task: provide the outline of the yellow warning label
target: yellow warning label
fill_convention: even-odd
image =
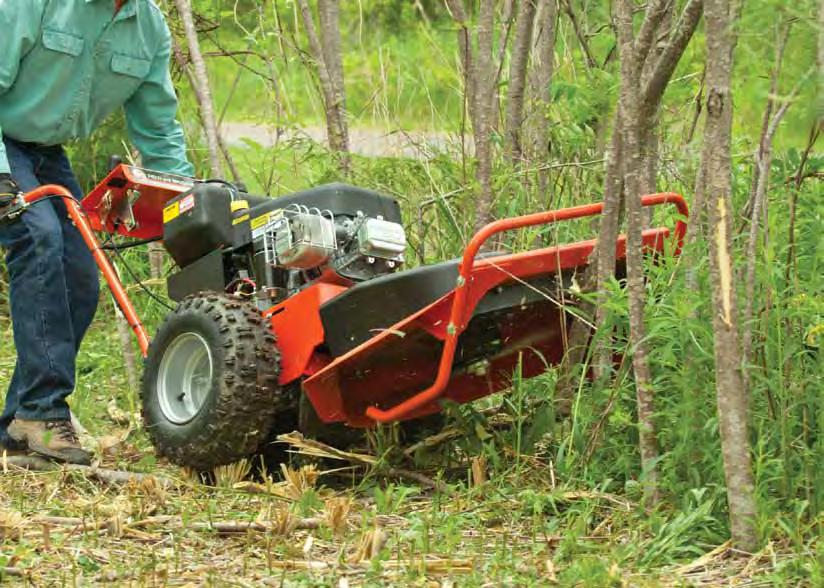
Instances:
[[[252,230],[259,228],[266,225],[269,221],[271,213],[265,214],[252,219],[250,225]]]
[[[168,223],[178,217],[180,213],[179,202],[177,202],[168,206],[163,209],[163,222],[164,224]]]
[[[232,224],[234,225],[232,226],[240,224],[249,220],[250,216],[249,214],[246,214],[234,219]]]

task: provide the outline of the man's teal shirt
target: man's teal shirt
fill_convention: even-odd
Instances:
[[[124,106],[130,139],[141,154],[143,166],[155,170],[191,176],[193,169],[186,156],[182,128],[176,119],[177,101],[170,75],[171,36],[160,9],[150,0],[129,0],[115,16],[113,0],[0,0],[0,134],[19,141],[53,145],[88,136],[113,112]],[[2,141],[0,141],[0,173],[10,172]]]

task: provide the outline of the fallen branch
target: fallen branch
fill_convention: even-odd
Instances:
[[[631,502],[615,495],[603,492],[593,491],[569,491],[561,494],[552,495],[557,499],[565,501],[582,500],[603,500],[614,504],[621,507],[627,511],[631,510],[633,506]]]
[[[432,448],[442,444],[447,441],[464,436],[466,433],[465,429],[454,427],[450,427],[417,442],[404,450],[404,455],[411,458],[420,448]],[[484,410],[480,412],[488,417],[488,427],[496,429],[502,429],[513,426],[514,421],[511,416],[497,412],[499,407],[495,407],[491,410]],[[555,302],[551,297],[546,298]],[[538,406],[537,402],[534,406]]]
[[[422,569],[429,573],[470,573],[474,568],[473,560],[465,559],[411,559],[409,560],[386,560],[379,563],[380,568],[386,571],[408,569]],[[363,568],[370,569],[376,564],[369,560],[342,565],[318,560],[276,560],[271,563],[272,568],[288,570],[312,570],[316,571],[352,568]],[[282,577],[277,580],[282,583]],[[270,583],[264,578],[264,583]]]
[[[7,473],[10,467],[34,471],[46,472],[59,471],[73,471],[78,472],[89,478],[112,484],[125,484],[135,482],[140,483],[152,478],[165,488],[175,484],[171,479],[161,476],[101,468],[94,466],[87,466],[72,464],[62,464],[53,462],[37,456],[13,456],[3,455],[1,460],[3,472]]]
[[[91,521],[77,517],[43,516],[39,516],[35,518],[35,522],[40,524],[59,527],[69,527],[81,529],[87,531],[99,530],[106,527],[109,523],[109,520],[99,521]]]
[[[695,560],[687,564],[685,564],[675,568],[674,573],[678,575],[683,575],[705,567],[718,557],[726,553],[731,548],[731,541],[728,540],[715,548],[709,552],[704,554]]]
[[[198,531],[214,531],[222,535],[227,535],[245,533],[252,531],[259,532],[265,532],[273,530],[272,526],[266,525],[258,522],[230,521],[221,522],[215,521],[214,522],[194,523],[190,524],[186,528]],[[321,520],[316,518],[306,518],[302,519],[295,519],[290,522],[289,526],[291,530],[312,530],[320,528],[322,524]]]
[[[445,490],[445,485],[423,474],[402,468],[386,467],[381,466],[379,459],[373,455],[343,451],[315,440],[306,438],[300,433],[296,431],[291,433],[279,435],[277,439],[294,447],[297,453],[314,457],[341,460],[360,465],[372,467],[380,474],[391,477],[397,477],[411,480],[423,486],[440,491]]]
[[[74,530],[80,530],[85,532],[103,530],[110,532],[119,526],[121,533],[130,533],[138,529],[158,525],[166,526],[166,530],[177,529],[200,531],[214,531],[221,535],[226,535],[246,533],[251,531],[259,532],[275,531],[277,527],[254,521],[219,521],[184,523],[180,516],[168,515],[151,517],[133,522],[122,521],[119,525],[112,525],[113,518],[100,521],[91,521],[77,517],[45,516],[35,517],[34,522],[55,527],[68,527]],[[294,518],[290,517],[287,526],[288,530],[314,530],[319,528],[324,524],[321,518]]]
[[[404,450],[404,455],[411,458],[419,449],[436,447],[447,441],[460,437],[466,433],[463,430],[458,428],[448,428],[434,435],[425,438]]]

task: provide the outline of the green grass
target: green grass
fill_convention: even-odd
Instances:
[[[420,26],[397,35],[378,32],[363,37],[364,45],[349,48],[344,59],[347,89],[347,106],[350,125],[454,130],[461,117],[462,102],[459,79],[455,68],[457,56],[454,44],[454,33],[446,27],[433,30]],[[253,50],[271,56],[271,67],[258,56],[241,57],[245,69],[229,58],[210,59],[209,68],[215,101],[221,114],[225,113],[225,120],[253,120],[281,126],[302,125],[323,126],[324,111],[317,81],[294,52],[282,53],[276,40],[250,42],[242,38],[236,38],[230,33],[221,37],[221,45],[236,50]]]
[[[581,378],[570,420],[558,420],[553,401],[556,371],[526,381],[513,374],[512,389],[469,405],[447,407],[447,425],[462,432],[457,438],[404,460],[391,450],[392,431],[377,434],[368,450],[384,457],[374,469],[322,474],[314,486],[281,497],[225,476],[212,487],[156,457],[139,422],[139,392],[129,387],[107,292],[80,357],[73,407],[96,439],[122,440],[100,457],[102,465],[169,476],[181,484],[161,492],[151,483],[112,487],[66,472],[33,474],[12,470],[0,475],[0,565],[27,570],[34,584],[165,584],[337,586],[344,576],[351,585],[570,586],[726,585],[817,586],[824,584],[824,387],[824,355],[808,335],[824,321],[824,240],[820,229],[824,215],[820,185],[809,179],[799,192],[794,271],[786,283],[788,178],[795,172],[814,115],[814,87],[808,82],[777,135],[769,198],[768,239],[758,250],[754,359],[751,367],[751,431],[762,550],[739,558],[725,546],[729,531],[716,411],[706,243],[699,241],[678,260],[666,258],[649,267],[647,322],[655,390],[663,505],[655,511],[640,506],[642,488],[633,384],[626,357],[614,382],[604,386]],[[347,6],[345,63],[352,125],[457,131],[462,126],[454,31],[441,20],[432,29],[406,23],[398,34],[371,12]],[[568,26],[562,23],[550,121],[553,164],[595,163],[551,169],[549,194],[539,192],[534,168],[514,170],[504,160],[495,161],[496,216],[509,216],[542,209],[596,201],[604,178],[595,143],[597,117],[608,115],[617,90],[616,70],[587,74]],[[461,253],[472,227],[475,189],[472,164],[456,146],[417,160],[354,156],[350,181],[399,198],[410,238],[409,265],[449,259]],[[752,153],[766,96],[771,45],[765,42],[759,15],[775,8],[747,4],[735,79],[734,204],[741,209],[749,191]],[[250,145],[231,149],[250,190],[278,195],[342,178],[322,144],[294,140],[272,148]],[[685,141],[703,62],[701,30],[667,93],[662,119],[661,187],[691,195],[701,136]],[[292,50],[282,53],[275,37],[254,44],[273,55],[286,126],[321,125],[322,118],[314,83]],[[227,120],[275,121],[274,94],[251,75],[243,74],[228,106]],[[91,141],[75,147],[74,162],[86,186],[102,175],[106,156],[121,151],[122,121],[115,121]],[[543,243],[562,243],[595,235],[593,223],[579,222],[509,236],[501,245],[517,250]],[[801,21],[789,47],[783,93],[800,77],[811,59],[815,38]],[[615,353],[628,353],[625,292],[614,281],[607,304]],[[101,522],[116,520],[114,537],[104,530],[53,528],[46,534],[37,517],[50,514]],[[224,58],[209,60],[218,110],[226,103],[237,68]],[[209,521],[251,521],[259,517],[269,528],[225,538],[196,526]],[[15,361],[10,325],[4,313],[0,317],[0,382],[8,381]],[[414,469],[446,484],[438,493],[385,474],[389,465]],[[135,289],[132,294],[151,333],[167,311]],[[386,540],[373,558],[354,563],[359,546],[379,525]],[[283,532],[283,508],[293,516],[322,519],[318,529]],[[144,278],[149,273],[145,251],[128,251],[126,257]],[[249,46],[224,18],[225,44],[235,48]],[[107,416],[110,402],[131,417],[131,426],[117,425]],[[195,128],[192,96],[184,90],[181,118]],[[470,472],[473,461],[486,463],[487,482],[477,487]],[[346,499],[352,502],[340,525],[326,523]],[[606,34],[591,38],[599,57],[611,48]],[[204,170],[205,152],[193,134],[194,157]],[[699,290],[687,288],[686,269],[697,271]],[[809,169],[822,170],[821,148],[814,149]],[[735,240],[736,261],[743,265],[744,240]],[[267,488],[280,488],[276,471]],[[22,535],[7,526],[17,520]]]

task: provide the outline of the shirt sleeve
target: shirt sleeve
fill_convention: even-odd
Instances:
[[[45,4],[43,0],[20,2],[16,0],[0,0],[0,28],[3,32],[3,48],[0,52],[0,95],[6,93],[13,85],[17,77],[21,61],[34,45],[38,38]],[[2,128],[0,126],[0,173],[10,173],[10,169],[3,140]]]
[[[126,115],[129,137],[141,154],[143,166],[153,170],[187,176],[194,175],[194,169],[186,155],[186,145],[182,127],[176,118],[178,103],[169,70],[169,62],[171,54],[171,39],[167,36],[162,50],[153,59],[149,75],[124,106]]]

